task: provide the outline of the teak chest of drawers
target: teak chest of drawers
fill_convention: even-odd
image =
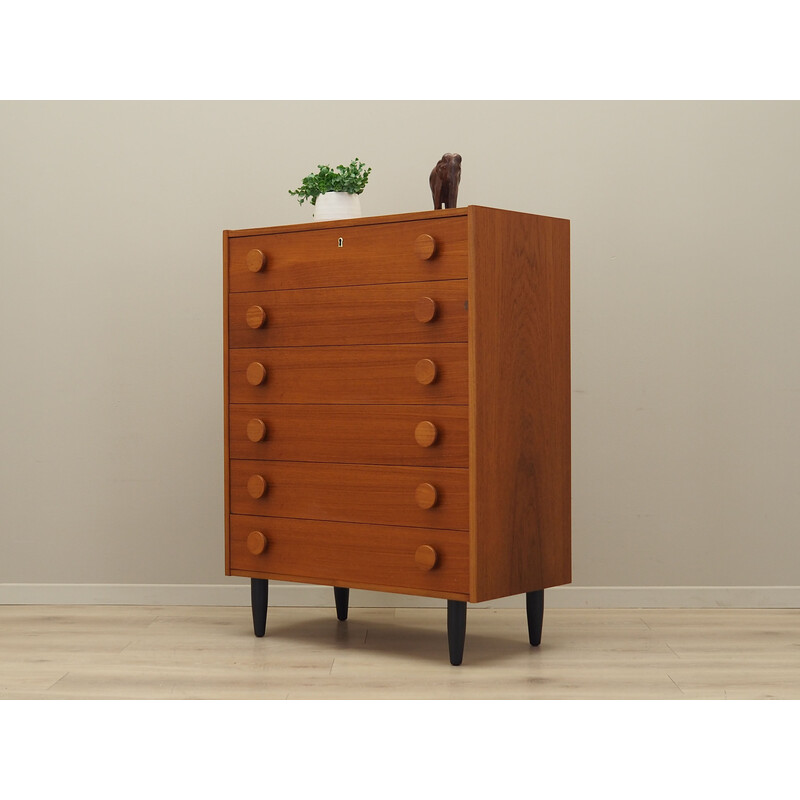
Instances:
[[[460,209],[224,232],[225,300],[225,435],[226,575],[250,577],[255,634],[265,635],[268,579],[332,585],[340,621],[347,616],[349,587],[445,598],[451,664],[462,663],[467,603],[526,593],[530,644],[540,644],[544,589],[571,581],[569,220],[473,206]]]

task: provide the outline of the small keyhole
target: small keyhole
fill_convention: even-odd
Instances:
[[[343,247],[343,239],[344,238],[340,237],[338,239],[338,247],[341,248]]]

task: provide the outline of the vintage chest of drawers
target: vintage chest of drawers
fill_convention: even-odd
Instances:
[[[569,220],[474,206],[460,209],[224,232],[226,575],[250,577],[255,634],[265,633],[268,579],[333,585],[339,619],[346,619],[349,587],[445,598],[451,664],[462,662],[467,603],[526,593],[530,644],[540,643],[544,589],[571,581]]]

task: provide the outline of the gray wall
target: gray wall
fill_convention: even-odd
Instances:
[[[799,103],[743,102],[397,102],[7,103],[0,104],[0,301],[2,397],[0,483],[0,584],[224,584],[223,574],[222,229],[304,222],[312,212],[286,193],[319,163],[341,163],[356,155],[374,168],[361,204],[365,215],[411,212],[431,207],[426,175],[444,151],[459,151],[464,159],[459,205],[481,204],[572,219],[572,281],[574,585],[581,586],[798,586],[800,486],[800,248],[796,229],[800,214]]]

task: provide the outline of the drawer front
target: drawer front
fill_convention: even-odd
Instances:
[[[468,467],[468,408],[464,406],[428,405],[400,406],[255,404],[231,405],[229,412],[229,457],[236,459],[265,459],[287,461],[429,466]]]
[[[441,280],[467,277],[467,216],[449,218],[337,227],[321,229],[232,237],[228,240],[229,270],[229,290],[234,292]]]
[[[422,404],[433,403],[464,404],[468,402],[468,364],[466,343],[449,344],[271,348],[233,349],[229,355],[229,397],[231,403],[293,403]]]
[[[230,564],[232,572],[345,586],[364,585],[397,590],[412,589],[421,593],[467,594],[469,577],[467,536],[460,532],[386,526],[358,525],[302,520],[230,515]]]
[[[462,342],[467,340],[467,281],[434,281],[423,283],[284,291],[235,293],[229,296],[229,346],[234,348],[318,345],[347,345],[434,342]]]
[[[239,460],[230,462],[230,509],[232,513],[362,523],[468,530],[468,485],[467,470],[461,469]]]

